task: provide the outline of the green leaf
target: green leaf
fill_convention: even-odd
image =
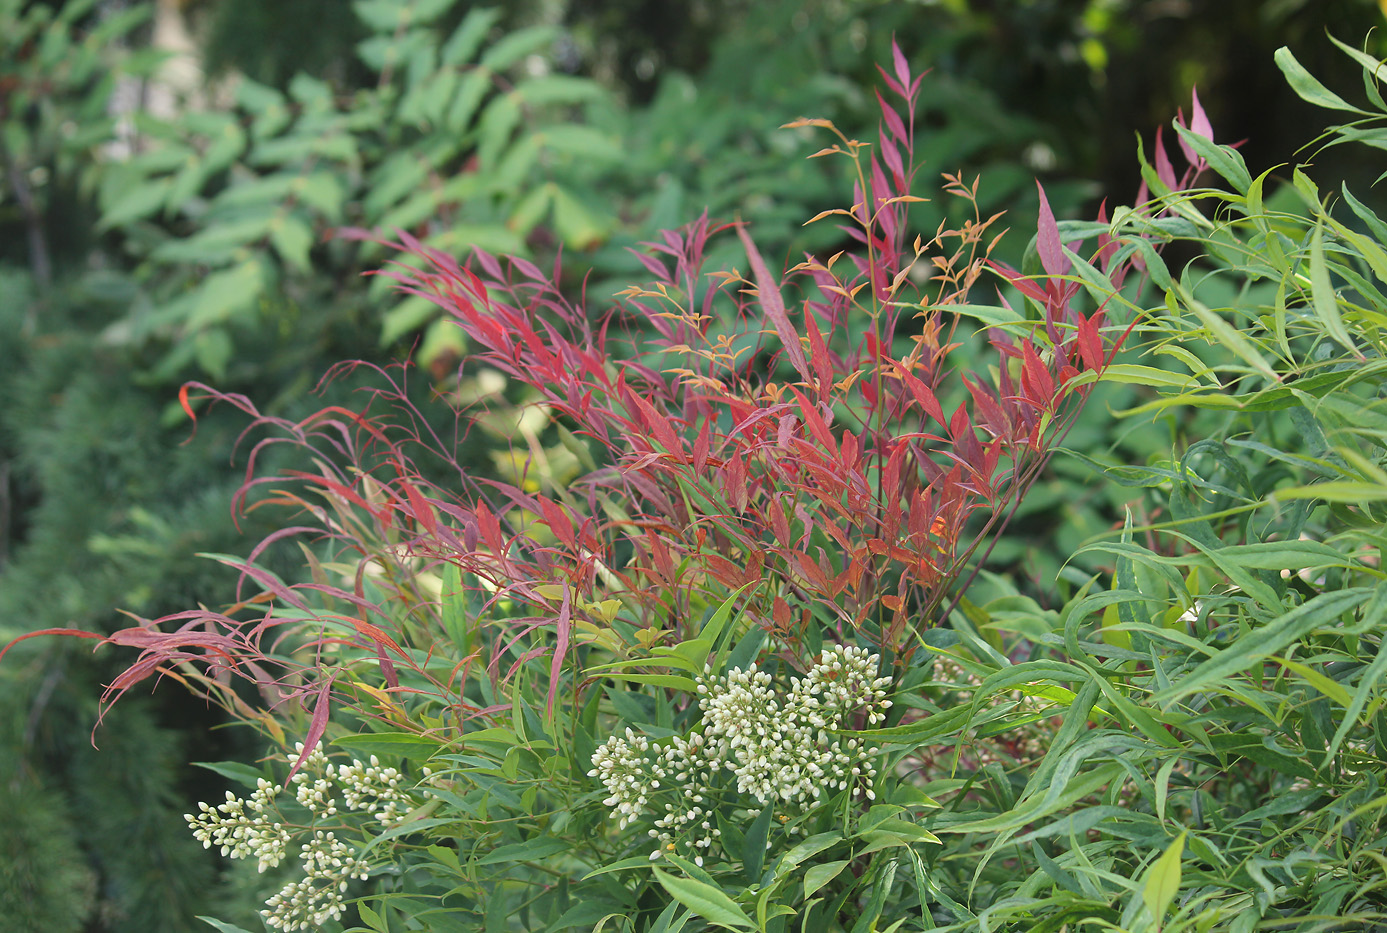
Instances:
[[[427,760],[435,755],[444,747],[443,743],[411,733],[397,732],[393,733],[368,733],[346,736],[333,740],[332,744],[339,746],[355,754],[419,760]]]
[[[646,869],[652,867],[652,863],[648,856],[632,856],[608,864],[595,869],[583,876],[584,880],[600,875],[630,869]]]
[[[361,919],[370,929],[379,933],[388,933],[388,929],[381,917],[376,911],[363,902],[358,902],[357,906]]]
[[[304,222],[292,216],[279,218],[269,226],[270,241],[284,262],[297,271],[305,273],[311,271],[309,252],[314,240],[312,231]]]
[[[97,226],[99,232],[126,225],[149,216],[162,206],[172,183],[171,179],[165,178],[124,189],[120,195],[107,205]]]
[[[761,811],[748,829],[744,838],[743,853],[743,872],[748,881],[753,883],[760,877],[764,861],[771,822],[774,808],[768,804],[762,807]]]
[[[194,330],[223,321],[257,302],[263,289],[262,271],[259,262],[251,260],[230,269],[209,275],[198,289],[186,322],[187,327]]]
[[[257,787],[259,780],[266,777],[261,770],[239,762],[191,762],[194,766],[207,769],[251,788]]]
[[[488,33],[500,16],[500,9],[475,7],[470,10],[443,46],[440,53],[440,63],[445,67],[462,65],[471,61]]]
[[[1208,329],[1219,343],[1249,364],[1254,369],[1272,381],[1280,381],[1280,377],[1256,348],[1253,342],[1223,319],[1221,315],[1202,304],[1180,286],[1174,286],[1182,301]]]
[[[1101,381],[1128,384],[1182,388],[1188,387],[1193,383],[1197,384],[1196,378],[1190,374],[1172,372],[1154,367],[1136,364],[1115,364],[1106,368],[1102,374]]]
[[[803,881],[804,895],[807,899],[841,873],[844,868],[851,863],[851,860],[839,860],[813,866],[807,869]]]
[[[467,617],[467,595],[462,585],[460,568],[450,560],[443,569],[440,598],[441,602],[440,611],[442,624],[454,646],[458,648],[460,657],[466,657],[470,653],[474,631],[469,627]]]
[[[724,634],[724,629],[731,617],[737,600],[752,584],[748,583],[737,589],[720,604],[700,630],[699,639],[715,645],[719,643],[719,636]],[[724,650],[729,642],[728,637],[722,637],[721,642]],[[721,667],[717,666],[714,673],[721,673]],[[719,661],[723,653],[719,652]]]
[[[509,33],[490,47],[482,56],[480,64],[489,69],[500,70],[510,67],[522,58],[551,44],[558,36],[558,30],[551,26],[534,26]]]
[[[1170,756],[1159,770],[1155,783],[1155,809],[1158,820],[1164,822],[1169,789],[1169,780],[1176,765],[1180,763],[1182,759],[1178,756]]]
[[[226,368],[235,352],[231,338],[224,328],[212,327],[196,334],[193,340],[194,357],[199,367],[217,381],[224,381],[226,377]]]
[[[730,929],[755,929],[755,924],[730,897],[718,888],[693,879],[674,877],[655,867],[654,876],[672,897],[699,916],[717,926]]]
[[[1367,600],[1373,591],[1368,588],[1358,587],[1323,593],[1296,607],[1273,621],[1242,636],[1217,654],[1202,663],[1190,674],[1153,697],[1155,703],[1165,707],[1185,696],[1215,687],[1233,675],[1262,662],[1315,629],[1334,625],[1342,614],[1352,610]]]
[[[1211,140],[1176,123],[1174,127],[1181,138],[1222,177],[1234,186],[1239,193],[1246,194],[1251,186],[1252,178],[1244,160],[1238,152],[1230,147],[1218,145]]]
[[[1352,195],[1346,185],[1341,185],[1341,192],[1345,201],[1351,209],[1367,226],[1379,243],[1387,245],[1387,223],[1384,223],[1380,217]]]
[[[572,105],[591,102],[602,99],[606,96],[601,86],[592,80],[564,74],[552,74],[523,81],[517,88],[517,92],[524,102],[531,105],[547,105],[551,104]]]
[[[554,227],[566,244],[578,249],[590,249],[606,236],[606,226],[591,208],[564,188],[555,186],[553,190],[554,204]]]
[[[1232,545],[1216,550],[1220,559],[1243,568],[1269,570],[1300,570],[1312,568],[1353,566],[1354,562],[1334,548],[1319,542],[1303,540],[1269,542],[1247,545]]]
[[[186,262],[204,264],[214,264],[227,261],[238,249],[255,243],[265,236],[274,220],[274,210],[268,207],[262,212],[258,211],[237,219],[209,225],[192,236],[167,240],[152,253],[153,258],[162,262]]]
[[[658,686],[689,693],[696,693],[697,685],[692,679],[668,674],[628,674],[616,672],[610,672],[603,675],[611,679]]]
[[[554,184],[547,182],[532,189],[523,196],[513,209],[511,215],[507,221],[507,227],[522,235],[528,235],[535,225],[539,223],[550,208],[555,188]]]
[[[796,866],[817,854],[843,841],[845,837],[840,832],[832,831],[811,836],[798,843],[787,852],[781,860],[778,869],[782,870]]]
[[[383,346],[388,346],[406,335],[411,334],[438,316],[440,308],[432,301],[423,295],[410,295],[383,315],[380,341]]]
[[[1361,360],[1362,354],[1357,349],[1343,322],[1325,261],[1323,239],[1323,227],[1317,224],[1311,240],[1310,261],[1310,271],[1312,302],[1317,316],[1331,337],[1346,350],[1355,353]]]
[[[462,329],[451,317],[439,317],[429,324],[416,352],[416,362],[426,370],[433,371],[438,367],[454,368],[466,353],[466,338]]]
[[[1179,891],[1182,870],[1181,861],[1186,833],[1182,832],[1167,848],[1160,858],[1152,865],[1142,890],[1142,897],[1153,920],[1159,925]]]
[[[590,162],[594,161],[611,162],[620,161],[626,154],[619,139],[613,135],[582,124],[562,124],[540,130],[535,136],[541,146],[552,151]]]
[[[566,840],[550,837],[538,837],[521,843],[500,846],[472,864],[480,866],[518,862],[540,861],[551,856],[572,851],[572,843]]]
[[[328,222],[335,222],[340,219],[345,199],[342,183],[334,173],[321,171],[308,174],[295,176],[292,187],[295,196],[303,203],[319,211]]]
[[[1287,47],[1283,46],[1274,53],[1274,60],[1285,76],[1292,89],[1303,99],[1312,104],[1323,108],[1341,110],[1366,115],[1371,114],[1348,103],[1328,89],[1301,66]]]
[[[1273,501],[1285,501],[1299,499],[1320,499],[1327,502],[1354,504],[1359,505],[1370,502],[1387,501],[1387,487],[1375,484],[1347,481],[1330,481],[1309,485],[1279,489],[1269,498]]]
[[[1333,700],[1341,706],[1347,708],[1351,704],[1352,699],[1347,690],[1335,681],[1306,664],[1278,656],[1271,656],[1271,660],[1298,674],[1317,689],[1321,693]]]
[[[251,933],[241,927],[216,919],[206,916],[197,916],[197,919],[206,923],[222,933]]]

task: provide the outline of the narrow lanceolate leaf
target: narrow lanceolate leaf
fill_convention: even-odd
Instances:
[[[1217,145],[1211,140],[1198,133],[1176,124],[1175,128],[1181,139],[1197,156],[1205,161],[1222,177],[1230,183],[1242,194],[1246,194],[1252,183],[1252,178],[1241,155],[1230,147]]]
[[[1270,379],[1279,382],[1281,378],[1260,353],[1254,343],[1227,322],[1215,311],[1195,300],[1184,288],[1179,288],[1183,302],[1199,319],[1218,342],[1245,361],[1256,371]]]
[[[1345,349],[1354,353],[1361,361],[1365,357],[1353,342],[1342,319],[1324,256],[1324,234],[1322,226],[1317,225],[1312,237],[1310,256],[1310,273],[1312,302],[1316,314],[1330,336]]]
[[[1335,623],[1341,614],[1352,610],[1366,601],[1373,592],[1371,588],[1357,587],[1320,594],[1271,622],[1237,639],[1228,647],[1203,663],[1187,676],[1154,696],[1155,703],[1167,705],[1183,697],[1218,686],[1227,678],[1262,662],[1315,629]]]
[[[208,916],[198,916],[197,919],[202,921],[222,933],[250,933],[243,928]]]
[[[1181,859],[1186,834],[1182,832],[1168,847],[1159,859],[1154,863],[1147,876],[1142,892],[1143,899],[1153,920],[1159,925],[1167,912],[1178,892],[1181,879]]]
[[[1044,271],[1053,276],[1064,275],[1069,271],[1070,265],[1064,254],[1057,223],[1043,188],[1037,179],[1037,186],[1039,197],[1039,210],[1037,224],[1037,249]]]
[[[332,678],[328,677],[319,685],[315,704],[311,717],[310,728],[303,742],[303,749],[292,767],[286,780],[286,786],[317,746],[326,729],[331,707],[331,696]]]
[[[718,888],[690,878],[678,878],[655,868],[654,876],[672,897],[696,914],[714,925],[729,929],[754,929],[756,925],[735,902]]]
[[[744,226],[738,226],[737,231],[747,253],[760,303],[783,345],[788,358],[801,378],[807,383],[812,382],[806,359],[801,348],[798,335],[788,317],[778,283],[771,274]]]
[[[1312,104],[1329,109],[1342,110],[1367,115],[1369,113],[1350,104],[1328,89],[1301,66],[1287,47],[1283,46],[1274,53],[1274,61],[1283,72],[1293,90],[1303,99]]]

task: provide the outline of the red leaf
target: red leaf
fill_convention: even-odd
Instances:
[[[796,398],[805,422],[823,450],[832,452],[837,445],[830,429],[821,416],[816,406],[811,403],[797,390],[791,387],[792,391]]]
[[[628,390],[630,400],[642,415],[646,425],[660,444],[664,447],[665,452],[679,454],[683,449],[683,445],[671,426],[669,421],[664,417],[637,392]]]
[[[437,536],[437,521],[428,499],[412,484],[401,477],[399,484],[403,487],[415,520],[432,536]],[[398,471],[404,473],[404,464],[398,464]]]
[[[183,410],[196,426],[197,418],[188,400],[189,384],[186,383],[180,386],[178,396],[180,404]]]
[[[885,102],[880,93],[876,92],[884,123],[891,135],[900,143],[907,144],[908,140],[908,134],[900,116]]]
[[[932,390],[921,380],[908,371],[899,363],[893,360],[892,364],[899,376],[903,380],[925,412],[929,415],[942,427],[945,423],[945,418],[940,404]]]
[[[821,397],[831,389],[833,371],[826,344],[817,322],[816,316],[806,303],[805,312],[805,329],[810,343],[811,359],[818,381],[818,388]]]
[[[1023,393],[1039,408],[1046,409],[1053,403],[1054,391],[1054,383],[1049,371],[1041,361],[1031,341],[1027,339],[1023,344],[1023,358],[1022,379]]]
[[[1036,181],[1040,201],[1037,225],[1037,248],[1044,270],[1051,275],[1063,275],[1069,271],[1070,262],[1064,255],[1057,224],[1042,186],[1038,180]]]
[[[325,731],[330,711],[330,695],[333,679],[330,677],[319,686],[309,730],[303,741],[303,750],[293,765],[286,779],[285,786],[287,787],[294,776],[317,746]]]
[[[726,490],[730,495],[732,505],[738,512],[745,511],[747,504],[747,478],[746,467],[742,457],[734,456],[727,462],[723,471],[724,477],[723,483]]]
[[[738,225],[737,231],[747,253],[760,303],[781,341],[792,365],[805,382],[810,382],[811,378],[798,336],[787,315],[778,283],[771,275],[744,226]]]
[[[1179,186],[1173,167],[1169,159],[1162,138],[1162,130],[1158,126],[1154,151],[1155,169],[1158,177],[1163,184],[1172,191],[1178,190]],[[1180,143],[1193,164],[1193,149],[1189,149],[1181,136]]]
[[[892,52],[895,75],[898,81],[904,88],[911,84],[909,67],[905,57],[897,42],[893,36],[892,43]]]
[[[1088,368],[1095,371],[1102,370],[1104,363],[1104,358],[1101,335],[1099,329],[1102,316],[1102,311],[1097,311],[1090,317],[1085,317],[1081,314],[1077,316],[1077,341],[1081,357]]]
[[[77,629],[63,628],[50,628],[30,632],[16,637],[0,649],[0,660],[15,645],[22,641],[35,637],[47,635],[58,635],[91,639],[102,640],[103,636],[95,633]]]
[[[771,529],[779,545],[784,548],[789,548],[792,544],[790,528],[783,509],[779,502],[772,502],[767,509]]]
[[[972,430],[972,424],[966,406],[960,403],[949,422],[949,433],[956,444],[968,440],[975,440]]]
[[[565,586],[563,602],[557,619],[556,630],[557,643],[554,650],[550,669],[551,681],[547,693],[546,710],[549,715],[553,714],[556,696],[563,664],[569,645],[572,627],[571,620],[571,589]]]
[[[880,142],[881,156],[887,167],[891,171],[894,183],[899,188],[905,188],[905,178],[903,162],[900,153],[895,144],[883,138]]]
[[[1001,275],[1024,295],[1040,303],[1044,304],[1047,298],[1045,291],[1036,284],[1036,282],[1004,264],[990,260],[986,263],[995,271]]]
[[[702,474],[707,462],[710,449],[710,442],[709,421],[705,418],[701,423],[694,443],[693,454],[693,466],[697,474]]]
[[[1197,94],[1197,89],[1192,89],[1192,109],[1191,120],[1187,127],[1191,132],[1204,137],[1213,142],[1214,138],[1213,130],[1209,120],[1199,101]],[[1179,137],[1178,142],[1187,161],[1191,166],[1202,167],[1205,163],[1183,137]],[[1181,126],[1186,126],[1182,111],[1176,118]]]
[[[563,543],[571,547],[576,547],[574,528],[572,520],[565,507],[547,498],[539,498],[539,504],[547,524],[556,537]]]

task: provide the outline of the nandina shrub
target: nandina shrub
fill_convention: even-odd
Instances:
[[[255,507],[288,503],[307,518],[268,537],[238,568],[260,592],[221,612],[201,608],[142,623],[106,639],[142,652],[109,689],[114,697],[155,673],[178,677],[285,742],[284,726],[306,733],[290,774],[307,764],[324,735],[349,748],[445,761],[419,802],[453,814],[416,822],[417,831],[444,826],[460,851],[494,833],[485,796],[477,809],[460,787],[497,794],[496,777],[527,786],[506,805],[521,820],[545,814],[529,832],[562,832],[584,872],[640,848],[602,825],[594,755],[613,718],[662,739],[697,725],[692,673],[741,679],[758,658],[779,682],[809,670],[832,643],[865,647],[881,663],[879,693],[904,696],[933,670],[920,646],[962,597],[987,548],[1042,471],[1136,320],[1111,322],[1106,304],[1153,247],[1140,237],[1112,240],[1100,213],[1091,261],[1066,246],[1042,191],[1035,247],[1041,270],[1029,276],[989,260],[999,223],[974,209],[978,181],[945,174],[942,193],[964,207],[961,223],[916,236],[908,221],[918,188],[913,109],[920,82],[897,49],[875,148],[843,136],[824,120],[795,121],[837,137],[815,156],[849,159],[857,178],[852,206],[810,220],[839,222],[847,248],[773,274],[745,226],[699,220],[652,243],[639,257],[652,278],[603,307],[559,288],[561,270],[477,250],[462,263],[401,233],[385,241],[423,264],[385,269],[404,292],[428,297],[453,318],[474,349],[458,374],[499,373],[513,391],[474,411],[457,395],[458,430],[452,438],[433,433],[392,370],[360,410],[333,407],[299,423],[262,415],[247,399],[195,384],[194,390],[240,407],[272,435],[253,446],[242,496],[272,486]],[[854,778],[824,794],[816,820],[838,812],[865,833],[923,799],[893,770],[888,794]],[[469,476],[456,456],[478,422],[521,414],[512,478]],[[855,868],[827,890],[849,917],[870,884],[890,890],[895,866],[849,857]],[[293,537],[303,542],[313,581],[288,585],[256,564],[266,549]],[[287,442],[312,451],[320,472],[260,477],[255,460],[266,444]],[[680,904],[732,868],[735,854],[705,867],[670,857],[687,878],[656,877]],[[717,234],[741,238],[749,273],[704,268],[705,246]],[[896,722],[913,704],[853,711],[834,728]],[[981,356],[973,325],[982,321],[993,362],[962,370],[957,352]],[[329,723],[335,703],[368,724],[363,736]],[[1021,304],[981,304],[980,289],[1010,285]],[[494,885],[465,894],[489,913],[502,888]],[[567,483],[552,464],[561,452],[581,468]],[[750,846],[739,868],[754,881],[762,861]],[[643,917],[653,887],[625,891]],[[234,685],[239,677],[260,689],[261,709]],[[879,795],[890,813],[849,805]],[[737,898],[756,903],[756,888],[740,888]],[[809,856],[776,862],[786,873]],[[457,871],[458,855],[434,854]],[[312,701],[307,724],[293,720]]]

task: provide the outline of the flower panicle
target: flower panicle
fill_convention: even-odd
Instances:
[[[653,749],[649,739],[626,727],[624,735],[611,736],[593,755],[589,776],[599,779],[610,795],[604,800],[621,831],[649,813],[655,814],[647,834],[657,842],[651,860],[682,848],[701,866],[705,854],[722,835],[713,819],[730,783],[753,818],[769,805],[784,824],[813,808],[828,793],[847,790],[873,800],[876,772],[865,746],[857,739],[836,737],[850,717],[861,712],[870,725],[882,721],[892,702],[886,697],[891,678],[876,676],[880,656],[853,646],[833,646],[785,696],[776,692],[771,675],[753,664],[715,678],[708,667],[696,680],[703,730],[672,738],[667,746]]]

